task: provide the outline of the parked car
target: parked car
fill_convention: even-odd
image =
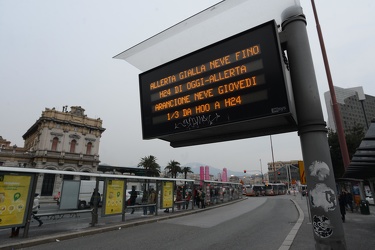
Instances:
[[[366,199],[369,203],[371,205],[375,205],[374,202],[374,200],[372,196],[367,196]]]

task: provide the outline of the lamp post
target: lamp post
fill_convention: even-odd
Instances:
[[[262,163],[260,158],[260,166],[262,178],[262,182],[263,184],[264,180],[262,168]]]

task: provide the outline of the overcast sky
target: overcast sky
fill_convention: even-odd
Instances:
[[[187,1],[165,0],[132,1],[114,0],[109,1],[89,0],[40,1],[0,0],[0,136],[19,146],[24,146],[22,136],[40,116],[45,108],[55,108],[61,111],[63,106],[80,106],[84,108],[88,117],[101,118],[106,131],[102,134],[100,149],[100,161],[112,165],[131,167],[136,166],[143,156],[154,155],[163,168],[171,160],[179,161],[182,165],[195,162],[221,169],[225,167],[233,171],[254,170],[266,169],[267,163],[272,162],[270,136],[190,147],[178,148],[171,148],[168,142],[157,140],[142,140],[138,77],[141,72],[125,61],[111,58],[121,52],[189,17],[219,2],[214,0],[191,0]],[[375,96],[375,85],[373,80],[375,51],[374,40],[375,34],[374,1],[370,0],[353,1],[347,0],[315,0],[330,64],[334,84],[343,88],[363,86],[365,93]],[[329,91],[310,1],[300,0],[308,22],[307,26],[324,116],[327,121],[323,93]],[[302,160],[299,137],[296,132],[272,136],[274,161]],[[258,1],[248,0],[254,2],[254,7]]]

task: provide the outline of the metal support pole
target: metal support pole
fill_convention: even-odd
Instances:
[[[159,202],[160,198],[159,200],[159,187],[161,187],[162,182],[160,182],[157,180],[156,179],[155,185],[155,189],[156,195],[155,199],[156,201],[155,212],[155,216],[159,215],[158,214],[158,210],[160,206],[161,208],[161,204]]]
[[[293,6],[285,10],[282,14],[282,32],[286,39],[285,47],[289,61],[291,77],[298,122],[298,133],[300,137],[303,159],[306,165],[306,176],[310,202],[311,219],[313,228],[313,233],[315,241],[315,249],[324,249],[341,250],[346,249],[345,237],[339,209],[334,176],[328,143],[326,126],[323,116],[317,83],[306,28],[306,20],[301,7],[297,6]]]
[[[26,223],[24,228],[23,237],[24,238],[28,238],[28,234],[31,220],[32,210],[33,205],[35,196],[36,188],[38,180],[38,174],[34,174],[33,181],[31,189],[31,191],[29,199],[29,206],[26,212],[27,212]]]
[[[124,203],[122,207],[121,217],[121,221],[124,222],[125,222],[125,215],[127,204],[126,195],[126,191],[128,184],[127,180],[125,178],[124,183],[124,192],[122,196],[122,199]]]

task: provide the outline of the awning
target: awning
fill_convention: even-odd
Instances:
[[[375,178],[375,120],[372,120],[369,128],[359,147],[357,149],[351,160],[350,164],[347,169],[343,177],[344,178],[368,179]]]

